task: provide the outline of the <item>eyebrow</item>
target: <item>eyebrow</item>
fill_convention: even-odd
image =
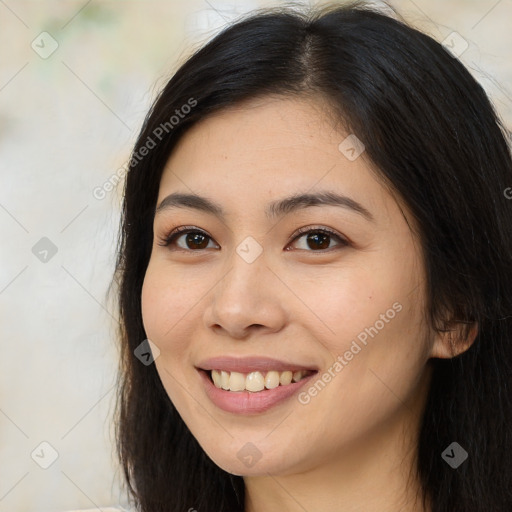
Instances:
[[[352,211],[360,215],[370,222],[375,222],[374,216],[361,204],[348,196],[328,191],[321,191],[313,194],[305,193],[297,194],[274,201],[268,204],[265,213],[268,219],[274,219],[298,210],[313,206],[319,206],[324,205],[341,207]],[[160,203],[155,210],[155,216],[165,210],[172,208],[188,208],[197,210],[214,215],[224,220],[225,218],[225,213],[222,207],[214,201],[208,198],[194,194],[184,193],[172,193],[164,198]]]

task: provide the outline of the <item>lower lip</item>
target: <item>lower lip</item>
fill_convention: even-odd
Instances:
[[[296,383],[291,383],[287,385],[279,386],[273,389],[256,392],[243,391],[239,392],[228,391],[216,387],[210,379],[209,372],[202,370],[198,370],[204,383],[206,393],[212,402],[218,407],[223,410],[231,413],[244,414],[254,414],[263,412],[281,403],[296,394],[315,374],[314,373]]]

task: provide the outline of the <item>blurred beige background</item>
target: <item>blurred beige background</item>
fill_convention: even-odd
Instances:
[[[2,235],[0,270],[0,338],[3,357],[0,363],[0,512],[54,512],[79,509],[104,510],[127,505],[113,451],[112,415],[117,364],[113,305],[105,302],[105,293],[113,268],[120,199],[118,190],[109,191],[108,180],[124,165],[151,100],[183,59],[227,22],[256,7],[281,4],[254,0],[122,1],[38,1],[0,0],[0,173],[0,227]],[[454,41],[464,63],[485,88],[510,129],[512,125],[512,0],[397,0],[392,3],[407,20],[441,41]]]

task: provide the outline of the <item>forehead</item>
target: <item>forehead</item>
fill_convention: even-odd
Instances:
[[[389,212],[395,200],[378,179],[374,167],[364,153],[354,159],[349,159],[341,149],[345,149],[347,137],[352,135],[335,128],[324,102],[300,98],[266,97],[252,100],[219,112],[200,121],[185,133],[176,146],[165,167],[160,185],[158,203],[171,192],[192,192],[210,196],[214,194],[221,203],[248,205],[257,202],[267,203],[276,198],[318,189],[325,189],[356,198],[370,210]]]

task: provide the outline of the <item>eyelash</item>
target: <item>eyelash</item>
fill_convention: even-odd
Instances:
[[[167,235],[159,239],[158,245],[165,247],[171,246],[180,235],[194,233],[204,235],[211,240],[214,240],[205,232],[192,226],[182,226],[173,230]],[[321,233],[329,235],[335,238],[340,242],[339,246],[344,247],[349,245],[349,242],[343,238],[336,232],[330,228],[322,227],[304,227],[306,228],[301,228],[295,232],[290,243],[294,242],[300,238],[305,234],[314,233]],[[306,252],[321,253],[321,254],[332,251],[335,248],[327,248],[329,249],[315,250],[305,250]],[[184,249],[180,247],[180,248],[172,250],[178,250],[186,252],[202,252],[206,249],[190,250],[192,249]]]

